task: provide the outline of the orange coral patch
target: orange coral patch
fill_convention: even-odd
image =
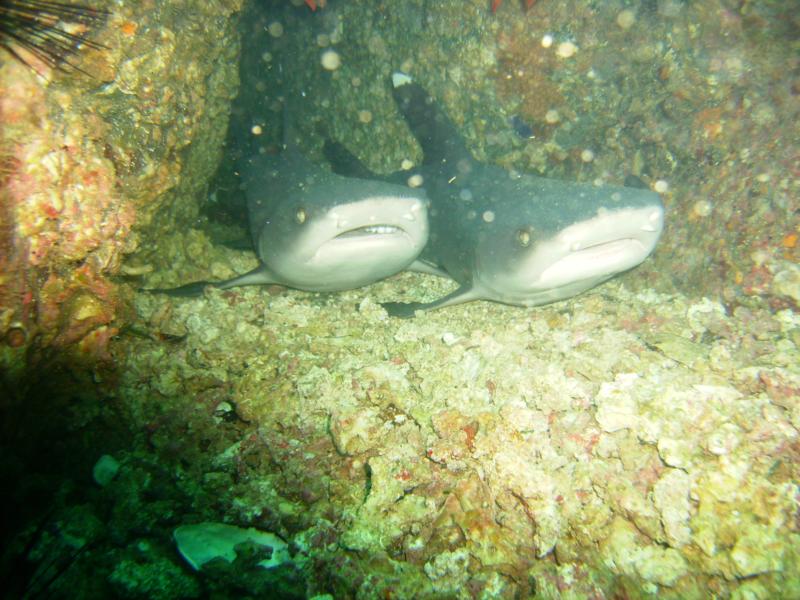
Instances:
[[[126,21],[126,22],[122,24],[120,28],[123,34],[129,37],[133,36],[136,32],[138,25],[134,22],[130,21]]]

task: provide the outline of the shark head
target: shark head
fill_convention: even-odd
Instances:
[[[407,188],[382,182],[346,178],[328,177],[324,185],[315,185],[291,202],[283,202],[261,223],[256,242],[262,262],[287,286],[318,291],[336,291],[356,288],[395,274],[413,262],[422,250],[428,240],[428,225],[426,201],[423,195]]]
[[[473,285],[478,289],[490,290],[491,296],[509,303],[535,306],[571,297],[641,263],[653,250],[663,229],[664,215],[663,206],[658,194],[645,190],[615,187],[596,187],[531,177],[529,182],[519,183],[511,193],[518,193],[524,188],[528,197],[519,199],[519,211],[505,211],[505,217],[493,227],[481,236],[475,258]]]

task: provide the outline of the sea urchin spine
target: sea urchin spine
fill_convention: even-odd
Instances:
[[[38,73],[34,61],[39,60],[51,68],[64,71],[70,68],[83,71],[70,61],[70,57],[78,52],[83,45],[96,49],[105,49],[103,45],[88,38],[87,34],[90,30],[103,24],[108,13],[102,10],[79,4],[70,4],[41,0],[0,0],[0,46],[15,58]]]

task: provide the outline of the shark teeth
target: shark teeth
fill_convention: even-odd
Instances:
[[[396,233],[401,229],[397,227],[389,225],[378,225],[376,226],[368,226],[361,229],[363,231],[367,233],[381,234],[385,234]]]
[[[348,231],[338,235],[337,238],[347,237],[351,237],[367,235],[383,235],[399,233],[401,228],[391,225],[370,225]]]

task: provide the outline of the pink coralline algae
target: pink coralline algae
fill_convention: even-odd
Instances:
[[[4,225],[0,233],[0,243],[3,249],[0,267],[0,333],[8,345],[20,346],[35,339],[40,346],[66,346],[80,342],[82,352],[102,357],[109,337],[116,331],[112,325],[120,305],[118,295],[107,278],[118,270],[135,216],[134,206],[123,201],[115,191],[116,174],[113,164],[104,157],[101,139],[106,125],[97,117],[66,110],[57,116],[50,106],[41,82],[21,65],[13,63],[4,66],[1,74],[3,127],[1,151],[3,185],[0,199]],[[66,106],[78,100],[61,92],[58,101]],[[11,333],[26,331],[23,344],[21,335]]]
[[[12,59],[0,63],[0,309],[0,342],[18,358],[46,349],[67,350],[88,358],[105,356],[108,342],[125,322],[126,289],[115,276],[122,272],[130,278],[151,270],[155,243],[197,217],[197,203],[218,163],[227,124],[228,107],[239,83],[234,65],[238,50],[238,37],[232,33],[239,2],[229,2],[223,7],[211,5],[193,8],[192,15],[201,23],[216,23],[213,27],[199,28],[176,44],[176,31],[185,26],[179,11],[153,9],[149,4],[130,3],[109,13],[104,27],[93,32],[99,48],[84,48],[76,58],[81,69],[62,73],[43,64],[34,71]]]

